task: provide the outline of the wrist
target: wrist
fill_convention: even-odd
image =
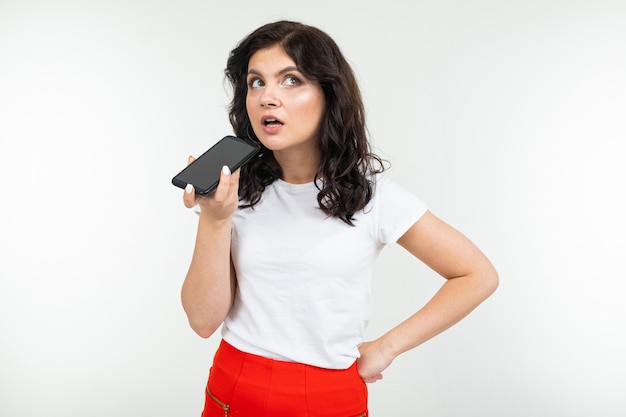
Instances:
[[[393,335],[387,334],[377,340],[379,349],[381,353],[385,358],[391,362],[398,356],[403,352],[394,339]]]
[[[214,231],[226,230],[230,231],[232,224],[232,216],[221,218],[212,216],[209,211],[200,211],[199,216],[199,227],[205,228]]]
[[[381,351],[386,357],[395,358],[405,352],[421,344],[422,342],[419,336],[415,331],[408,328],[404,325],[399,325],[380,337],[380,347]]]

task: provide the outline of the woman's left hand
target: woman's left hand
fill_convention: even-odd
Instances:
[[[364,342],[359,346],[360,356],[357,363],[359,376],[362,378],[365,383],[373,383],[383,378],[382,372],[392,363],[393,359],[388,357],[384,354],[380,344],[377,340],[370,342]]]

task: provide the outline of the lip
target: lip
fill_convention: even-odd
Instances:
[[[263,131],[269,134],[274,134],[281,130],[284,125],[284,122],[280,119],[272,115],[266,115],[262,116],[260,121],[261,127]],[[269,120],[275,120],[278,124],[268,125],[265,123]]]

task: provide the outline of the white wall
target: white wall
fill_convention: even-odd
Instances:
[[[228,52],[247,32],[273,19],[288,18],[319,26],[336,39],[355,68],[362,85],[371,133],[378,151],[394,164],[390,175],[428,202],[432,210],[472,238],[492,259],[501,275],[501,288],[471,316],[446,333],[399,358],[370,389],[371,415],[552,417],[557,416],[623,416],[626,412],[626,369],[624,332],[625,260],[624,141],[626,137],[626,3],[617,0],[559,1],[387,1],[371,5],[362,1],[231,1],[212,4],[205,1],[0,1],[0,414],[4,416],[199,416],[203,400],[203,387],[218,335],[203,341],[188,328],[178,294],[192,251],[196,218],[181,205],[181,192],[169,183],[191,153],[197,155],[230,130],[225,109],[228,99],[221,76]],[[441,280],[395,246],[382,254],[375,279],[375,318],[369,330],[372,338],[413,312],[435,291]]]

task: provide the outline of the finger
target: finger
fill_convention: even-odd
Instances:
[[[187,162],[189,166],[194,160],[195,162],[195,157],[194,157],[190,155],[189,157],[188,155],[188,162]]]
[[[239,181],[240,175],[240,169],[237,169],[231,176],[231,192],[238,192]]]
[[[183,196],[183,200],[185,207],[189,208],[193,208],[196,205],[195,190],[192,184],[187,184]]]
[[[227,197],[230,189],[231,183],[231,173],[229,167],[225,165],[221,170],[219,183],[214,196],[217,201],[224,201]]]

